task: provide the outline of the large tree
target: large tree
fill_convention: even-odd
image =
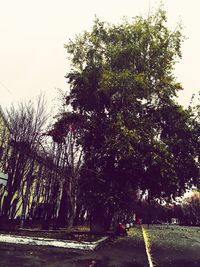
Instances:
[[[173,74],[174,65],[181,56],[181,44],[184,39],[179,26],[172,32],[167,26],[166,12],[161,9],[145,18],[138,16],[131,21],[125,20],[120,25],[110,25],[96,19],[92,30],[76,37],[75,41],[71,41],[65,46],[71,58],[72,69],[66,76],[71,87],[70,92],[66,99],[67,104],[72,106],[73,112],[82,116],[85,122],[81,139],[84,155],[84,163],[81,173],[81,183],[82,195],[92,215],[93,223],[97,220],[104,222],[103,215],[109,215],[120,209],[127,209],[134,197],[137,190],[149,195],[149,199],[156,198],[169,198],[181,194],[189,185],[197,182],[198,170],[195,161],[194,137],[191,121],[191,112],[178,105],[175,99],[177,92],[182,89]]]

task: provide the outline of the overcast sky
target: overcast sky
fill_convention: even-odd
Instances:
[[[147,15],[149,10],[153,10],[157,5],[159,1],[151,0],[78,0],[0,0],[0,103],[3,108],[8,107],[10,103],[25,99],[36,97],[41,91],[46,93],[50,105],[55,105],[54,99],[57,97],[57,88],[67,89],[66,81],[64,77],[69,69],[69,65],[67,61],[67,54],[64,48],[64,44],[68,42],[69,38],[73,38],[75,35],[91,28],[95,15],[101,19],[108,22],[117,23],[125,16],[129,18],[139,15]],[[175,29],[177,23],[181,18],[184,28],[183,33],[188,37],[182,47],[183,57],[181,61],[177,64],[175,72],[178,80],[185,88],[180,97],[180,102],[185,105],[188,104],[192,94],[200,90],[200,60],[199,56],[200,40],[200,33],[199,29],[200,21],[200,0],[192,0],[188,1],[178,0],[165,0],[163,2],[168,14],[168,20],[171,28]]]

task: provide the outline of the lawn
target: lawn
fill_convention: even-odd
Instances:
[[[150,228],[145,227],[150,243],[151,252],[155,266],[168,267],[200,267],[200,227],[195,227],[173,226],[162,225],[160,226],[150,226]]]
[[[95,251],[81,251],[70,249],[65,249],[49,247],[45,247],[25,245],[13,245],[0,243],[0,266],[9,267],[89,267],[92,261],[96,261],[95,267],[149,267],[142,231],[140,227],[130,229],[128,237],[119,237],[111,239]],[[200,267],[200,228],[196,227],[191,227],[171,226],[161,225],[159,226],[150,226],[150,228],[144,226],[149,242],[150,248],[150,252],[153,258],[154,266],[159,267]]]
[[[91,262],[94,261],[96,262],[95,267],[148,267],[148,265],[142,233],[140,228],[135,229],[131,229],[128,237],[113,238],[104,244],[100,248],[95,251],[84,251],[69,249],[65,249],[49,247],[44,247],[25,245],[16,245],[6,244],[0,243],[0,266],[5,267],[75,267],[89,267]]]

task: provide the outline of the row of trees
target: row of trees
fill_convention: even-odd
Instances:
[[[181,205],[180,214],[179,212],[180,219],[180,223],[182,220],[184,224],[185,223],[191,225],[200,225],[200,192],[196,191],[198,192],[193,192],[191,195],[184,199]]]
[[[135,211],[138,217],[143,218],[143,223],[148,224],[162,224],[162,223],[186,225],[195,226],[200,226],[200,192],[195,190],[191,191],[191,192],[180,199],[174,202],[162,204],[155,200],[150,203],[144,200],[139,202],[135,206]]]
[[[49,228],[50,224],[56,227],[72,226],[75,219],[78,223],[81,212],[82,219],[86,211],[79,204],[79,213],[76,213],[78,202],[77,196],[78,192],[78,180],[82,158],[82,147],[76,143],[77,135],[72,129],[72,125],[64,126],[65,121],[60,120],[54,124],[58,127],[69,128],[63,137],[61,143],[54,135],[56,130],[52,127],[53,121],[49,122],[49,116],[47,113],[47,109],[44,96],[40,95],[35,104],[31,101],[25,103],[21,102],[17,107],[13,106],[7,111],[5,115],[10,134],[7,137],[7,146],[5,143],[5,131],[1,129],[1,147],[2,152],[0,160],[1,164],[1,169],[4,173],[8,173],[8,182],[6,187],[1,187],[0,204],[0,212],[4,217],[12,219],[21,218],[21,227],[24,227],[25,218],[29,218],[33,221],[37,220],[41,223],[43,228]]]
[[[34,171],[34,163],[39,155],[47,166],[47,174],[42,176],[46,183],[46,194],[48,210],[45,220],[49,222],[51,218],[56,218],[58,226],[71,226],[76,222],[89,218],[93,231],[101,231],[109,226],[122,214],[134,211],[138,199],[146,198],[149,204],[153,201],[170,201],[174,198],[181,195],[192,186],[199,186],[199,107],[185,109],[177,103],[176,98],[177,93],[182,87],[173,74],[174,65],[181,56],[181,45],[183,38],[179,25],[173,32],[168,28],[165,11],[161,9],[145,18],[137,17],[130,22],[126,20],[118,25],[110,25],[96,19],[92,30],[77,36],[75,40],[70,42],[65,46],[71,59],[71,69],[66,76],[70,87],[64,98],[64,107],[52,125],[42,135],[45,118],[40,100],[35,111],[32,106],[21,106],[19,125],[14,108],[8,117],[9,124],[13,127],[11,131],[14,149],[9,157],[8,169],[9,175],[8,193],[3,212],[7,213],[14,196],[19,190],[25,204],[27,194],[22,191],[30,192],[31,178]],[[39,167],[36,181],[42,172]],[[40,194],[36,189],[35,196]],[[31,192],[29,198],[33,197]],[[22,185],[25,181],[26,186]]]

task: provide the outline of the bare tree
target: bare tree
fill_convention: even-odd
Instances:
[[[42,133],[46,125],[48,118],[45,96],[41,94],[37,97],[36,105],[30,100],[27,102],[20,102],[16,108],[13,104],[7,112],[6,116],[11,133],[10,136],[10,141],[11,149],[8,155],[8,163],[7,172],[9,173],[8,186],[8,191],[3,210],[4,214],[10,215],[11,207],[16,195],[21,196],[23,200],[23,215],[25,215],[28,198],[27,195],[29,192],[30,187],[33,180],[33,175],[35,163],[35,157],[39,149],[39,145]],[[21,189],[25,188],[25,192]]]
[[[65,227],[67,225],[69,229],[73,224],[76,213],[77,203],[78,184],[79,180],[79,174],[82,163],[83,150],[81,145],[79,142],[82,129],[81,128],[81,122],[78,116],[69,112],[65,112],[61,114],[61,115],[53,126],[53,129],[49,133],[52,137],[55,143],[55,153],[57,160],[61,173],[60,177],[61,185],[61,196],[58,215],[57,226],[61,227]]]
[[[9,144],[8,146],[9,141],[9,137],[10,131],[6,120],[2,109],[0,108],[0,171],[4,173],[6,172],[6,170],[8,163],[7,157],[9,150]],[[2,201],[4,196],[5,190],[6,189],[5,185],[0,185],[0,215],[1,213]]]

